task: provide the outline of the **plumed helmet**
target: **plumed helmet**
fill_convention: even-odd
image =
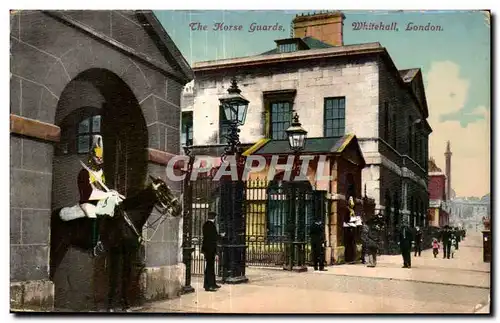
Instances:
[[[101,135],[93,135],[92,138],[92,146],[90,152],[90,154],[91,158],[96,159],[101,159],[102,161],[103,155],[103,139]]]

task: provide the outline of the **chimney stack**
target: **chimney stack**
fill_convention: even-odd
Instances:
[[[294,36],[298,38],[312,37],[333,46],[343,46],[343,23],[345,16],[340,12],[328,12],[324,13],[315,13],[306,15],[296,16],[293,20],[293,24]]]

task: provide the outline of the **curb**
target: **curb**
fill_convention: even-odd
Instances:
[[[449,286],[458,286],[472,288],[485,289],[489,290],[491,288],[489,287],[480,286],[467,284],[447,283],[432,281],[415,280],[401,278],[381,277],[362,276],[356,275],[336,274],[332,274],[330,275],[339,276],[353,277],[360,278],[367,278],[371,279],[388,280],[403,281],[419,283],[433,284]]]
[[[475,285],[467,284],[447,283],[431,281],[416,280],[400,278],[383,277],[365,276],[357,275],[343,274],[335,273],[332,271],[327,272],[329,273],[319,272],[307,271],[316,274],[324,275],[341,276],[360,278],[376,279],[383,280],[388,280],[403,281],[419,283],[434,284],[449,286],[458,286],[471,288],[486,289],[490,290],[490,287],[479,286]],[[283,271],[283,268],[263,267],[252,267],[260,270],[277,271]],[[484,303],[479,305],[484,306]],[[324,267],[327,268],[329,267]]]

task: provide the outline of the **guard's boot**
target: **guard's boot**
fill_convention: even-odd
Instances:
[[[99,236],[99,232],[98,219],[96,218],[92,220],[92,247],[93,245],[92,252],[92,257],[96,257],[104,251],[104,248],[102,242],[98,240]]]

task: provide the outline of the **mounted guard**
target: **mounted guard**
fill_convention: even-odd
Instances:
[[[106,187],[103,171],[103,140],[101,135],[94,135],[92,138],[92,146],[89,154],[88,165],[80,161],[82,168],[79,173],[77,178],[80,200],[78,204],[72,207],[62,208],[60,216],[63,221],[68,221],[83,217],[89,217],[92,221],[92,233],[91,242],[93,247],[91,253],[95,256],[104,250],[103,245],[98,236],[99,227],[98,224],[98,217],[103,216],[108,216],[113,217],[115,212],[115,208],[126,198],[117,192]]]
[[[92,139],[92,145],[88,162],[89,166],[80,161],[83,167],[78,175],[78,187],[80,195],[80,205],[86,216],[92,219],[92,237],[93,253],[95,257],[100,252],[104,251],[103,245],[98,236],[98,216],[114,216],[115,208],[125,197],[113,190],[108,189],[105,184],[105,179],[103,171],[103,138],[99,135],[94,135]]]

